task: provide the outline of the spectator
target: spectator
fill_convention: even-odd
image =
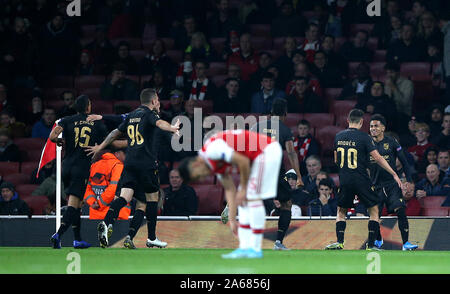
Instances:
[[[173,118],[183,113],[184,97],[184,95],[182,91],[178,90],[174,90],[170,92],[169,97],[169,103],[167,107],[163,109],[161,109],[161,116],[162,116],[164,120],[171,122]]]
[[[54,168],[52,168],[53,172],[50,176],[46,177],[32,193],[32,196],[47,196],[47,197],[51,203],[56,201],[56,172]],[[61,206],[63,206],[67,205],[67,200],[66,195],[64,189],[64,185],[61,181]],[[40,172],[40,178],[43,171],[43,168]],[[38,183],[33,183],[36,184]]]
[[[198,204],[198,199],[195,190],[191,187],[185,184],[180,176],[179,171],[175,169],[171,171],[169,175],[170,186],[164,189],[164,199],[163,210],[162,214],[165,216],[188,216],[197,214]]]
[[[73,115],[77,113],[74,107],[75,105],[75,96],[73,92],[71,91],[63,91],[60,96],[64,103],[63,107],[57,111],[57,117],[58,119],[67,116]]]
[[[29,131],[26,125],[22,122],[20,122],[16,121],[16,117],[11,113],[7,111],[2,111],[0,114],[0,129],[4,129],[8,131],[10,135],[13,139],[21,137],[26,137],[29,135]]]
[[[282,90],[274,88],[275,84],[274,75],[268,72],[263,75],[261,82],[261,90],[253,94],[252,98],[251,107],[251,113],[269,114],[271,110],[272,106],[272,102],[277,98],[285,98],[285,94]]]
[[[444,48],[443,50],[444,54],[443,63],[442,63],[445,74],[446,72],[445,81],[446,85],[446,90],[445,94],[446,104],[450,104],[450,85],[450,71],[450,13],[447,11],[442,13],[442,15],[440,15],[440,19],[439,26],[444,36]]]
[[[259,53],[259,65],[258,70],[251,74],[250,79],[248,82],[250,85],[252,91],[258,91],[261,87],[260,80],[261,82],[262,77],[267,71],[269,67],[273,64],[273,56],[269,53],[265,51]],[[229,72],[231,69],[231,65],[235,65],[233,66],[239,68],[239,74],[241,71],[237,64],[230,64],[229,67]],[[241,76],[242,75],[239,75],[239,80]]]
[[[357,100],[361,98],[361,96],[367,96],[370,94],[371,88],[373,82],[370,73],[370,66],[366,63],[359,63],[356,69],[356,77],[345,84],[344,83],[343,89],[340,95],[337,99],[340,100]]]
[[[430,107],[430,111],[428,112],[428,116],[426,120],[430,128],[430,135],[431,141],[437,136],[438,136],[442,129],[443,118],[444,112],[444,108],[439,104],[434,104]]]
[[[287,98],[288,105],[288,109],[290,113],[319,113],[324,112],[324,107],[322,99],[313,92],[309,87],[309,77],[296,77],[294,91]]]
[[[240,95],[240,85],[238,80],[233,78],[226,79],[225,88],[220,90],[219,94],[214,97],[213,108],[213,112],[224,113],[243,113],[247,112],[248,108],[248,102],[245,98]]]
[[[314,56],[314,62],[311,71],[312,74],[317,77],[322,87],[327,88],[342,88],[343,84],[342,74],[340,73],[338,69],[329,66],[327,58],[325,53],[321,51],[317,51]]]
[[[224,47],[222,53],[222,60],[225,61],[233,54],[240,51],[239,33],[235,30],[231,30],[227,36]]]
[[[13,143],[8,131],[4,129],[0,129],[0,162],[19,162],[21,158],[19,149],[17,145]]]
[[[446,149],[440,149],[437,156],[437,162],[440,172],[446,174],[449,169],[450,165],[450,150]]]
[[[393,15],[391,16],[390,17],[390,28],[384,32],[384,36],[380,37],[380,42],[384,48],[388,47],[392,44],[396,42],[401,39],[403,23],[403,21],[400,15]]]
[[[24,201],[20,199],[18,194],[15,190],[14,185],[8,182],[3,182],[0,186],[1,193],[0,202],[0,215],[25,215],[30,216],[31,214],[30,208],[28,206]]]
[[[251,89],[255,86],[251,85],[255,82],[251,81],[253,80],[247,81],[242,80],[241,69],[238,64],[229,64],[227,72],[227,79],[235,79],[239,81],[239,95],[245,99],[245,104],[246,112],[250,112],[251,94],[255,91],[259,90],[260,86],[260,82],[261,78],[258,79],[258,86],[254,91]],[[270,63],[271,59],[267,59],[267,65],[264,65],[266,69]],[[251,76],[256,80],[256,76],[259,76],[255,73]],[[263,52],[260,59],[265,59]],[[260,67],[262,63],[260,60]]]
[[[426,10],[420,17],[417,34],[418,39],[426,45],[437,44],[439,51],[442,48],[443,40],[442,32],[439,30],[437,21],[435,17],[432,12]]]
[[[119,63],[114,66],[112,73],[112,77],[104,82],[101,87],[101,96],[103,100],[138,100],[139,96],[138,85],[133,81],[125,77],[126,69],[126,65]]]
[[[196,62],[202,60],[210,61],[214,60],[214,58],[211,46],[208,44],[205,35],[201,32],[197,32],[192,35],[192,36],[190,44],[185,50],[184,52],[187,53],[191,54],[193,62]]]
[[[369,36],[369,32],[361,30],[356,33],[355,38],[351,41],[344,43],[340,49],[340,55],[348,62],[373,62],[374,51],[367,47]]]
[[[402,146],[406,149],[410,147],[415,145],[417,140],[415,135],[416,129],[416,117],[412,116],[409,120],[407,124],[407,128],[406,130],[401,132],[400,135],[400,140],[401,146]]]
[[[399,4],[397,0],[386,0],[386,9],[381,14],[373,29],[373,35],[380,38],[382,41],[382,48],[386,48],[390,39],[389,35],[393,28],[392,23],[392,16],[396,16],[400,20],[402,20],[402,15],[400,9]]]
[[[164,43],[161,39],[156,39],[148,53],[140,63],[140,71],[141,75],[153,75],[156,70],[162,71],[169,81],[172,79],[174,74],[175,66],[170,58],[166,54],[166,49]]]
[[[400,65],[396,62],[388,62],[385,66],[386,75],[385,86],[385,92],[390,98],[394,100],[400,117],[399,118],[402,123],[407,119],[404,117],[411,117],[412,113],[412,105],[414,94],[414,87],[413,82],[406,78],[400,75]]]
[[[386,57],[387,62],[419,62],[424,60],[425,56],[425,47],[420,40],[415,37],[415,32],[413,26],[409,24],[404,24],[401,32],[400,39],[396,41],[389,45],[387,50]]]
[[[96,29],[95,36],[93,41],[86,45],[85,49],[89,50],[91,54],[92,58],[95,62],[95,65],[98,69],[99,73],[105,75],[110,73],[111,71],[110,65],[113,63],[114,57],[114,48],[107,36],[107,28],[102,25],[98,25]]]
[[[82,76],[98,74],[95,68],[94,61],[90,53],[87,49],[85,49],[81,51],[81,52],[78,64],[75,73],[76,76]]]
[[[442,120],[442,125],[443,129],[442,130],[438,135],[433,138],[432,139],[432,143],[440,148],[445,149],[450,149],[450,113],[445,113]]]
[[[402,186],[402,189],[403,199],[406,205],[406,210],[405,212],[406,216],[420,216],[421,210],[421,205],[417,199],[415,195],[415,183],[406,183],[408,184]]]
[[[15,110],[15,108],[12,103],[14,103],[12,101],[8,99],[7,87],[4,84],[0,83],[0,112],[6,111],[10,112],[14,112]]]
[[[318,141],[312,136],[310,132],[311,130],[311,126],[309,122],[305,119],[301,119],[297,124],[297,131],[298,135],[294,140],[294,147],[298,155],[299,162],[300,166],[300,171],[302,175],[307,173],[305,160],[308,156],[313,155],[320,156],[320,147]]]
[[[323,94],[321,86],[319,81],[309,70],[309,69],[308,65],[304,62],[300,62],[300,63],[294,65],[294,74],[291,81],[287,84],[286,89],[286,94],[288,95],[292,94],[295,88],[295,79],[298,77],[307,77],[309,78],[309,82],[308,87],[317,95],[323,98]],[[297,54],[298,53],[294,53],[294,58]]]
[[[417,199],[429,196],[446,196],[450,195],[450,178],[445,178],[439,171],[439,167],[435,164],[430,164],[426,169],[426,178],[423,179],[416,183],[416,195]]]
[[[277,64],[272,64],[267,68],[267,72],[272,73],[274,77],[275,83],[275,88],[282,89],[284,89],[286,86],[287,82],[285,81],[285,77]]]
[[[129,43],[125,41],[120,41],[117,47],[116,56],[114,63],[119,63],[124,64],[126,68],[125,73],[127,75],[138,75],[139,73],[139,67],[137,61],[130,54],[130,45]]]
[[[163,71],[158,68],[156,68],[153,73],[153,74],[150,79],[143,84],[143,88],[154,88],[157,93],[160,100],[168,100],[170,91],[170,87],[167,81],[166,80],[167,75],[164,75]]]
[[[196,78],[192,82],[188,89],[190,91],[185,93],[187,97],[189,92],[189,99],[198,100],[202,101],[205,100],[212,100],[216,93],[216,88],[215,86],[206,75],[206,71],[209,65],[206,61],[200,61],[195,62],[194,69],[194,74]]]
[[[41,96],[41,94],[36,93],[32,95],[33,97],[31,100],[31,104],[29,108],[22,114],[22,118],[25,124],[30,125],[31,125],[37,122],[42,118],[43,112],[43,102]]]
[[[291,188],[292,192],[292,201],[293,205],[296,205],[300,207],[303,206],[307,206],[309,202],[313,199],[313,196],[303,189],[300,189],[297,185],[297,175],[294,170],[295,169],[291,169],[285,173],[285,178],[288,182]]]
[[[55,109],[51,107],[45,107],[42,115],[42,119],[34,124],[32,130],[32,137],[35,138],[40,138],[47,139],[51,131],[56,120],[56,116]]]
[[[256,51],[252,48],[251,41],[251,35],[248,33],[243,33],[240,38],[240,51],[236,52],[229,57],[227,61],[227,65],[234,63],[240,66],[242,74],[242,78],[244,81],[248,81],[251,75],[258,70],[259,60],[259,56]]]
[[[54,174],[56,173],[56,160],[53,160],[45,164],[40,171],[38,167],[32,172],[30,179],[30,183],[39,185],[43,183],[46,179],[50,177]],[[37,174],[39,170],[39,176],[37,178]],[[36,163],[37,167],[38,163]]]
[[[175,84],[176,88],[181,89],[188,86],[186,85],[189,83],[191,83],[194,76],[193,71],[193,62],[192,55],[189,53],[184,53],[183,61],[179,64],[177,71],[175,80]]]
[[[292,61],[295,50],[296,52],[297,43],[295,38],[291,36],[289,36],[285,38],[283,54],[276,60],[276,63],[283,71],[285,78],[289,78],[292,73],[285,70],[286,69],[293,69],[294,65],[293,61]]]
[[[354,107],[362,110],[366,113],[373,114],[377,113],[383,115],[387,119],[389,127],[394,127],[397,113],[395,102],[384,93],[384,86],[382,82],[378,81],[373,81],[375,82],[371,82],[370,91],[368,94],[360,95],[358,98],[357,103]]]
[[[320,157],[316,155],[309,155],[306,159],[306,164],[307,174],[302,177],[302,180],[304,184],[305,189],[310,191],[314,188],[317,175],[318,175],[322,168],[322,163],[321,165]]]
[[[306,52],[306,59],[309,63],[313,63],[314,61],[314,57],[315,53],[319,50],[320,44],[319,40],[320,38],[320,32],[318,24],[310,23],[307,28],[306,32],[305,33],[305,38],[304,42],[297,48]]]
[[[319,182],[319,197],[311,201],[309,204],[310,210],[309,208],[308,214],[311,216],[335,216],[337,211],[337,199],[333,192],[333,185],[331,180],[324,179]]]
[[[443,47],[441,46],[440,46],[436,43],[432,41],[431,42],[427,44],[426,55],[424,62],[434,63],[438,63],[442,62],[443,56],[440,47]]]
[[[226,37],[230,31],[241,31],[241,24],[237,14],[232,11],[229,6],[229,0],[216,0],[215,2],[217,11],[211,16],[207,22],[207,25],[210,39],[211,38]]]
[[[346,62],[341,54],[336,52],[335,45],[335,37],[331,35],[328,34],[324,36],[320,46],[320,50],[324,52],[327,58],[328,62],[328,64],[332,67],[336,68],[340,68],[343,74],[347,74],[347,72],[346,68],[348,67]]]
[[[314,198],[319,197],[319,185],[320,181],[326,179],[330,179],[332,183],[333,191],[335,187],[334,182],[329,176],[327,172],[323,171],[320,171],[317,175],[315,179],[314,183],[310,184],[307,189],[304,189],[310,194],[311,194]]]
[[[426,149],[434,145],[428,141],[429,133],[429,128],[427,124],[425,123],[416,123],[415,130],[416,141],[416,145],[409,147],[408,150],[413,156],[416,164],[422,160]]]
[[[278,16],[272,21],[271,28],[271,33],[272,37],[300,36],[304,35],[303,34],[307,24],[305,19],[295,13],[293,5],[291,1],[284,1],[280,6],[280,11]]]
[[[185,15],[183,21],[183,26],[181,27],[177,25],[171,29],[170,33],[170,37],[175,40],[175,48],[184,50],[188,47],[191,42],[192,35],[197,31],[197,25],[194,16],[190,15]]]
[[[407,20],[409,23],[415,26],[420,26],[421,16],[428,12],[424,2],[421,0],[414,0],[412,3],[411,11],[412,13],[411,15]]]
[[[417,172],[423,175],[426,171],[426,167],[430,165],[431,164],[437,164],[437,156],[439,151],[437,147],[433,146],[429,146],[425,151],[422,160],[417,163]]]

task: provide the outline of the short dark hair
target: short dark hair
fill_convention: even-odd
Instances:
[[[157,97],[157,93],[154,89],[150,88],[147,88],[142,90],[140,96],[140,100],[141,104],[148,104],[154,99]]]
[[[310,122],[309,121],[305,119],[302,119],[298,121],[297,126],[301,125],[305,125],[308,126],[309,129],[311,126]]]
[[[265,72],[262,77],[261,80],[261,81],[265,79],[270,79],[274,80],[275,78],[273,73],[269,72]]]
[[[298,76],[294,78],[294,81],[299,81],[304,80],[306,83],[307,84],[309,83],[310,79],[308,76]]]
[[[361,119],[363,119],[364,113],[362,110],[358,109],[353,109],[349,112],[348,117],[348,119],[350,123],[356,123],[360,122]]]
[[[180,176],[185,184],[189,183],[191,181],[190,172],[190,167],[191,163],[195,160],[196,157],[186,157],[188,158],[184,158],[180,163],[177,169],[178,169]]]
[[[381,121],[379,122],[385,126],[386,126],[386,121],[385,117],[380,114],[374,114],[373,116],[372,114],[370,121]]]
[[[319,186],[319,187],[323,185],[323,186],[327,186],[328,188],[333,189],[333,185],[334,187],[332,180],[330,178],[326,178],[321,180],[320,179]]]
[[[88,104],[89,106],[90,101],[89,97],[86,95],[80,95],[75,101],[74,108],[77,112],[78,113],[85,114],[87,110]]]
[[[273,101],[272,105],[271,114],[278,116],[283,116],[287,114],[287,102],[285,99],[281,98],[277,98]]]

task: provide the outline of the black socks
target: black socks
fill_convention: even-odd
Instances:
[[[398,221],[398,225],[401,235],[403,243],[403,244],[407,242],[408,242],[409,236],[409,223],[405,212],[405,208],[403,207],[399,209],[398,209],[397,213]]]
[[[63,215],[63,216],[60,227],[57,233],[59,234],[60,238],[71,225],[74,221],[77,211],[77,209],[71,206],[68,206],[67,209]]]
[[[73,218],[72,225],[72,227],[74,235],[74,240],[79,241],[81,241],[82,240],[81,235],[81,208],[77,208],[79,209],[76,209],[76,212]]]
[[[282,210],[284,209],[280,210],[280,214],[278,222],[277,240],[278,240],[282,243],[290,224],[291,220],[291,211],[289,210]]]
[[[111,203],[110,207],[104,219],[104,221],[107,226],[114,223],[114,219],[116,219],[120,211],[120,209],[126,206],[127,202],[123,197],[119,197]]]
[[[137,233],[139,229],[142,224],[142,220],[143,222],[145,212],[139,209],[137,209],[130,223],[130,226],[128,234],[129,235],[131,239],[133,239]]]
[[[156,239],[156,228],[157,218],[158,202],[147,202],[146,205],[146,214],[147,222],[148,234],[148,238],[152,241]]]
[[[340,221],[336,222],[336,230],[337,242],[340,243],[344,243],[344,235],[346,226],[346,222],[344,221]]]
[[[368,239],[368,246],[373,248],[375,239],[378,235],[380,230],[379,221],[369,220],[368,227],[369,232]]]

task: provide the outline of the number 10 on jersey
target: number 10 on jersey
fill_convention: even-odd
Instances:
[[[341,154],[340,155],[340,168],[343,168],[344,166],[345,157],[345,153],[347,153],[347,167],[350,169],[356,169],[357,167],[357,150],[353,148],[351,148],[347,149],[347,152],[344,148],[340,147],[338,148],[337,149],[337,153]]]

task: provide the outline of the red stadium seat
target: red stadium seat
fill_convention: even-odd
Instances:
[[[259,37],[271,37],[271,25],[269,24],[250,24],[249,27],[249,31],[252,36]]]
[[[338,101],[333,101],[330,105],[330,106],[329,112],[334,114],[337,118],[343,115],[348,115],[349,111],[355,107],[357,101],[355,100],[336,100]]]
[[[335,121],[335,115],[332,113],[305,113],[303,117],[303,119],[307,120],[311,125],[311,127],[319,129],[326,126],[334,125]]]
[[[401,74],[409,77],[418,76],[430,76],[431,79],[430,72],[432,68],[431,69],[431,64],[427,62],[405,62],[400,65],[400,72]]]
[[[91,76],[79,76],[75,78],[74,85],[75,88],[80,91],[81,90],[89,88],[100,88],[104,82],[105,80],[105,76],[101,75],[93,75]]]
[[[378,46],[378,41],[379,41],[377,37],[370,37],[367,43],[367,47],[372,50],[374,51],[377,50]]]
[[[374,24],[370,24],[371,23],[367,24],[351,24],[350,27],[350,35],[354,35],[360,30],[364,30],[368,32],[370,35],[370,33],[373,29],[374,28]]]
[[[46,142],[47,141],[41,138],[16,138],[15,140],[14,138],[14,143],[22,150],[33,150],[35,149],[42,150],[45,145]]]
[[[0,165],[0,174],[1,176],[5,176],[9,174],[18,173],[19,173],[19,169],[20,165],[19,162],[1,162]]]
[[[442,203],[445,201],[446,197],[447,196],[429,196],[421,198],[417,201],[419,201],[423,209],[424,208],[437,208],[441,207]]]
[[[39,165],[39,161],[28,161],[26,162],[22,162],[20,168],[21,173],[26,175],[31,176],[31,175],[35,169],[37,169]]]
[[[47,197],[48,196],[31,196],[24,199],[22,199],[26,202],[30,209],[32,215],[41,215],[45,214],[45,209],[50,203]]]
[[[216,75],[218,76],[214,76],[211,78],[213,83],[217,86],[215,87],[220,87],[224,86],[225,82],[225,80],[229,77],[226,75]]]
[[[30,175],[21,173],[16,173],[12,174],[9,174],[4,176],[3,179],[4,181],[12,183],[13,185],[17,187],[19,185],[25,184],[29,184],[30,180]]]
[[[91,100],[100,100],[101,96],[101,87],[97,87],[99,88],[91,88],[81,89],[79,90],[79,94],[87,95]]]
[[[182,62],[183,58],[183,52],[180,50],[168,50],[167,49],[166,54],[173,62],[178,64],[178,63]]]
[[[341,115],[336,118],[336,125],[343,128],[347,128],[348,126],[347,119],[347,115]],[[371,115],[366,113],[365,115],[364,113],[364,121],[361,131],[365,132],[369,132],[370,126],[370,119]]]
[[[138,49],[140,50],[130,50],[130,54],[138,63],[142,61],[145,56],[146,56],[147,52],[144,50]]]
[[[209,68],[207,70],[207,75],[210,76],[223,75],[227,73],[227,64],[224,62],[212,62],[209,64]]]
[[[60,88],[54,87],[56,88],[51,87],[53,88],[47,88],[43,90],[44,100],[60,100],[61,96],[62,93],[66,91],[71,91],[73,92],[75,97],[77,96],[77,91],[76,89],[71,87],[69,88]]]
[[[192,185],[198,197],[198,215],[220,215],[224,207],[224,203],[223,188],[218,185]]]
[[[72,76],[65,76],[59,75],[50,79],[45,83],[45,87],[54,88],[73,88],[74,86],[74,77]]]
[[[214,185],[216,182],[216,177],[213,175],[209,175],[211,176],[208,176],[204,179],[200,181],[194,182],[193,182],[190,184],[197,185]]]
[[[284,122],[286,126],[291,127],[295,127],[299,121],[303,118],[303,114],[297,113],[288,113],[286,117],[285,122]]]
[[[387,62],[371,62],[373,63],[369,63],[370,67],[370,72],[372,76],[381,76],[385,75],[385,72],[384,67],[386,63]]]
[[[92,103],[92,113],[103,114],[109,114],[113,113],[113,103],[110,101],[105,101],[99,100]]]
[[[424,216],[449,216],[449,213],[450,209],[446,207],[439,207],[435,208],[422,208],[421,215]]]
[[[36,190],[39,185],[29,184],[22,184],[15,187],[15,188],[20,198],[24,200],[28,197],[30,197],[33,191]]]
[[[374,53],[373,62],[385,62],[386,60],[386,56],[387,50],[376,50]]]
[[[264,37],[253,37],[252,35],[251,42],[252,46],[254,49],[258,51],[262,51],[262,49],[268,48],[272,48],[272,38]]]
[[[43,147],[39,149],[22,150],[24,151],[26,155],[25,158],[22,159],[25,161],[38,161],[39,163],[41,156]]]
[[[316,138],[319,142],[321,146],[321,150],[322,156],[330,156],[332,153],[334,149],[334,139],[336,134],[344,129],[344,128],[337,126],[327,126],[316,130],[318,131],[316,133]]]
[[[213,101],[211,100],[204,100],[202,101],[198,100],[197,102],[196,100],[195,107],[203,108],[202,109],[202,113],[205,114],[209,114],[213,112]]]

